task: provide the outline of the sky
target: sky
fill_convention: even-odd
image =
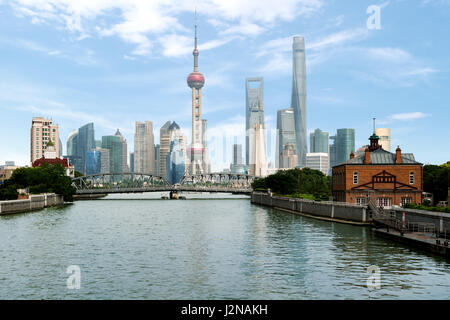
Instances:
[[[191,92],[186,83],[187,76],[193,69],[194,10],[197,10],[199,49],[199,70],[204,74],[206,82],[202,92],[203,118],[208,120],[208,143],[213,172],[230,166],[232,142],[245,143],[245,77],[264,77],[264,97],[269,161],[274,162],[276,115],[277,110],[290,107],[292,76],[292,37],[299,34],[305,38],[307,74],[307,127],[309,133],[318,128],[334,135],[339,128],[356,128],[356,148],[367,144],[372,131],[372,117],[376,118],[377,127],[391,128],[391,149],[399,145],[403,152],[414,153],[416,160],[426,164],[440,164],[450,160],[450,0],[276,0],[191,0],[0,0],[0,130],[0,164],[11,160],[20,165],[29,165],[31,119],[37,116],[51,117],[58,125],[65,152],[66,140],[70,132],[89,122],[94,122],[96,139],[114,134],[118,128],[128,141],[128,150],[132,152],[135,121],[153,121],[155,142],[159,144],[159,128],[168,120],[178,122],[190,141],[191,119]],[[379,7],[379,14],[371,9]]]

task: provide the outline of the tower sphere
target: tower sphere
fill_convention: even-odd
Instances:
[[[190,73],[187,79],[187,83],[190,88],[194,88],[198,89],[202,88],[205,82],[204,76],[199,72],[193,72],[191,73]]]

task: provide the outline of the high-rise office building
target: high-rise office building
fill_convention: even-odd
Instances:
[[[30,148],[31,146],[30,155],[31,163],[38,159],[42,158],[47,147],[47,145],[51,140],[57,151],[57,156],[58,158],[62,156],[59,152],[60,150],[59,128],[57,124],[53,124],[52,119],[47,119],[40,117],[33,117],[32,122],[30,138]]]
[[[143,173],[156,174],[155,167],[155,151],[153,129],[153,123],[150,121],[143,122],[136,122],[134,141],[134,164],[135,172]]]
[[[77,152],[77,142],[78,132],[79,131],[75,130],[70,133],[66,143],[67,153],[66,151],[67,156],[75,156]]]
[[[171,121],[167,121],[160,129],[160,137],[159,158],[159,167],[158,176],[165,178],[166,176],[166,157],[168,153],[170,150],[170,139],[169,128],[171,125]]]
[[[232,155],[233,161],[232,159],[232,164],[236,165],[240,165],[243,164],[242,153],[242,145],[240,144],[233,144]]]
[[[294,113],[292,108],[287,109],[282,109],[277,111],[277,136],[276,145],[277,154],[275,158],[275,168],[285,168],[281,159],[285,146],[289,144],[294,146],[293,150],[288,151],[296,155],[296,143],[295,128]],[[294,167],[298,165],[299,164],[295,164]]]
[[[86,159],[86,174],[88,175],[92,174],[105,173],[109,173],[110,171],[109,150],[97,147],[88,151],[87,150]]]
[[[329,154],[329,133],[323,131],[319,129],[317,129],[312,133],[310,135],[310,152],[313,153],[325,153]]]
[[[240,144],[234,143],[232,146],[232,162],[230,166],[230,172],[236,174],[242,174],[246,173],[246,167],[244,163],[243,164],[242,149],[242,145]]]
[[[390,152],[391,148],[390,146],[391,142],[390,143],[391,137],[390,129],[388,128],[376,128],[375,133],[380,139],[379,138],[379,143],[383,149],[389,152]]]
[[[160,146],[161,145],[157,144],[155,146],[155,157],[154,161],[155,163],[154,167],[155,175],[159,175],[159,170],[160,158]]]
[[[249,158],[249,163],[248,173],[258,177],[262,177],[266,176],[267,172],[267,165],[265,143],[265,130],[262,124],[255,124],[254,129],[254,134],[252,139],[250,139]]]
[[[207,141],[207,121],[206,119],[202,119],[202,135],[203,155],[203,164],[204,162],[205,173],[210,173],[211,171],[211,166],[209,158],[209,153]]]
[[[202,131],[203,127],[202,114],[202,87],[204,86],[205,80],[204,76],[198,71],[198,59],[199,51],[197,47],[197,25],[195,22],[195,27],[194,48],[193,52],[194,60],[194,69],[192,73],[190,73],[187,79],[187,83],[192,91],[192,140],[191,145],[188,151],[190,162],[190,173],[193,174],[208,173],[208,164],[205,160],[208,158],[205,154],[207,151],[202,142],[204,140]]]
[[[280,158],[279,168],[286,168],[290,169],[295,168],[298,164],[298,157],[295,152],[295,145],[290,143],[284,145],[283,150],[279,158]]]
[[[134,152],[130,152],[129,154],[130,162],[130,172],[133,173],[135,172],[134,167]]]
[[[343,128],[345,129],[338,129],[335,136],[330,137],[330,139],[335,140],[333,144],[330,148],[330,160],[331,158],[330,166],[332,167],[342,163],[350,159],[350,154],[355,151],[355,129]]]
[[[262,130],[265,129],[264,111],[263,90],[263,77],[255,77],[253,78],[247,78],[246,81],[246,164],[250,166],[250,147],[251,143],[254,143],[255,135],[255,125],[258,124]],[[265,138],[264,140],[264,150],[265,148]]]
[[[77,144],[77,151],[76,155],[78,160],[72,164],[75,166],[75,170],[80,171],[78,172],[86,174],[86,164],[85,160],[87,151],[88,151],[96,147],[95,143],[94,132],[94,123],[88,123],[78,129]]]
[[[122,171],[120,171],[124,173],[129,172],[128,163],[127,164],[128,156],[127,145],[127,141],[120,132],[120,131],[118,128],[115,134],[115,135],[119,137],[122,144]]]
[[[306,167],[317,170],[321,171],[324,175],[327,175],[329,171],[329,157],[328,153],[324,153],[318,152],[316,153],[308,153],[307,156],[307,162]]]
[[[112,135],[108,136],[102,136],[102,149],[109,149],[109,173],[123,173],[123,143],[118,135]]]
[[[306,163],[307,145],[307,129],[306,125],[307,121],[307,109],[306,98],[307,94],[306,87],[306,73],[305,50],[305,45],[304,38],[299,36],[293,37],[293,76],[292,85],[291,108],[293,109],[294,113],[297,153],[300,167],[305,167]]]
[[[188,168],[189,164],[186,151],[186,145],[187,139],[182,133],[178,125],[174,122],[169,128],[170,136],[170,149],[166,157],[166,178],[171,184],[179,183],[186,173]]]

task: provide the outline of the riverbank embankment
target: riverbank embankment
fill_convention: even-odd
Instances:
[[[45,208],[64,204],[63,196],[52,193],[47,194],[37,195],[31,195],[28,199],[14,200],[0,201],[0,215],[16,213],[20,213],[27,212],[35,210],[39,210]]]
[[[251,198],[251,203],[268,206],[278,209],[294,213],[313,217],[318,219],[358,225],[370,225],[371,221],[369,215],[369,211],[366,206],[353,205],[349,204],[326,201],[321,202],[305,199],[288,198],[284,197],[274,196],[270,194],[261,192],[253,192]]]

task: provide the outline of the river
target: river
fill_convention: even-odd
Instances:
[[[29,213],[0,216],[0,299],[448,299],[450,291],[450,260],[409,248],[374,236],[369,228],[317,220],[251,204],[248,198],[230,196],[220,199],[210,199],[217,196],[187,194],[188,200],[159,200],[160,194],[111,195],[101,200],[78,201],[73,204]],[[367,288],[368,266],[375,266],[379,269],[380,289]],[[70,289],[67,284],[69,266],[79,266],[80,288]]]

